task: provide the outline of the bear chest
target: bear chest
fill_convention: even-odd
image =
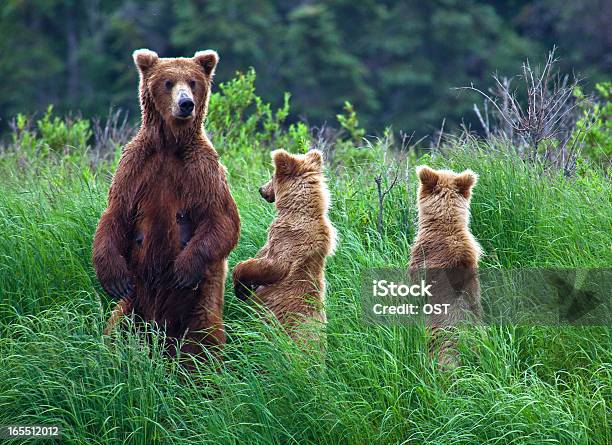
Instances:
[[[143,255],[148,256],[147,252],[157,255],[161,248],[175,254],[187,245],[193,235],[194,227],[194,215],[200,212],[198,206],[193,200],[194,195],[186,186],[188,179],[184,172],[184,167],[171,160],[165,164],[158,162],[152,166],[146,165],[141,175],[137,180],[137,191],[134,197],[133,208],[133,247]]]

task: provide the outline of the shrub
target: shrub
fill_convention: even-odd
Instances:
[[[308,128],[304,123],[298,123],[290,124],[285,131],[283,126],[289,114],[289,103],[290,95],[285,92],[282,106],[274,111],[271,104],[265,101],[255,93],[254,83],[256,78],[255,70],[251,69],[246,73],[238,73],[234,79],[220,85],[219,92],[212,93],[206,127],[219,151],[232,153],[232,155],[244,156],[250,160],[257,157],[269,160],[266,152],[278,148],[284,148],[290,151],[304,151],[308,147],[310,138]]]
[[[349,136],[349,140],[353,141],[356,144],[360,144],[365,136],[365,129],[361,128],[358,121],[357,114],[353,106],[350,102],[346,101],[344,104],[343,113],[336,116],[341,128],[347,132]]]
[[[326,144],[326,152],[329,163],[336,167],[343,167],[348,169],[352,169],[356,167],[375,163],[383,156],[384,150],[381,141],[386,141],[390,133],[390,129],[386,128],[383,138],[377,141],[372,142],[365,139],[366,130],[360,126],[356,111],[351,103],[346,101],[343,108],[343,113],[336,116],[340,129],[337,131],[333,131],[333,139]]]
[[[19,113],[14,122],[13,142],[15,147],[30,157],[45,158],[51,155],[58,155],[62,157],[74,155],[79,155],[88,148],[88,143],[92,135],[89,121],[78,117],[74,118],[70,116],[63,118],[53,114],[53,106],[49,105],[43,117],[35,121],[30,117]]]
[[[582,140],[583,148],[583,153],[591,160],[598,163],[612,166],[612,82],[603,82],[596,85],[597,96],[592,100],[588,102],[580,88],[576,89],[575,94],[579,99],[582,99],[582,117],[577,121],[573,136],[577,140]]]
[[[501,138],[512,142],[509,146],[519,156],[527,161],[545,164],[547,167],[562,168],[567,175],[571,174],[575,169],[579,151],[578,141],[572,137],[573,132],[581,99],[573,94],[579,85],[579,79],[562,75],[557,66],[558,61],[554,56],[555,48],[549,54],[543,67],[533,66],[527,60],[523,65],[520,77],[524,85],[517,89],[512,84],[512,79],[493,76],[496,86],[487,93],[472,86],[464,88],[479,93],[484,99],[484,116],[475,104],[474,109],[488,139]],[[491,126],[487,110],[490,105],[493,117],[493,126]]]

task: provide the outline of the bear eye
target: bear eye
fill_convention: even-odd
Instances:
[[[169,90],[172,88],[173,84],[173,82],[169,80],[166,80],[165,83],[165,88]]]
[[[196,81],[194,80],[190,80],[189,83],[189,85],[192,89],[195,88],[196,85]]]

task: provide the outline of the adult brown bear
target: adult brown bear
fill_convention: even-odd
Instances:
[[[133,312],[142,319],[157,322],[170,338],[187,338],[183,351],[195,354],[201,352],[202,345],[212,346],[224,344],[225,338],[222,316],[224,283],[227,269],[227,257],[237,243],[239,232],[239,216],[226,180],[224,167],[219,163],[218,155],[203,130],[202,123],[206,115],[212,81],[218,57],[215,51],[198,51],[193,58],[159,58],[155,52],[143,49],[135,51],[133,56],[140,75],[140,99],[142,123],[138,133],[125,147],[110,187],[107,208],[102,215],[93,241],[93,261],[98,279],[110,295],[120,300],[113,313],[107,331],[125,313]]]

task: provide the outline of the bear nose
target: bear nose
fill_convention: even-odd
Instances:
[[[191,99],[186,97],[182,97],[180,100],[179,98],[178,105],[182,115],[188,115],[192,112],[194,107],[194,103]]]

